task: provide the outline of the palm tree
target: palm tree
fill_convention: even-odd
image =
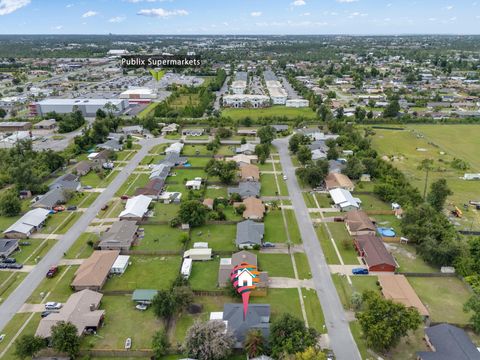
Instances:
[[[425,201],[426,198],[426,195],[428,183],[428,177],[429,173],[433,168],[433,160],[431,159],[423,159],[418,167],[419,170],[424,170],[426,173],[424,185],[423,197]]]
[[[257,329],[253,329],[255,330],[250,330],[247,334],[244,345],[248,355],[251,358],[256,357],[264,353],[265,347],[265,341],[262,332]]]

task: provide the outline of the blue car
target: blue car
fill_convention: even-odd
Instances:
[[[352,269],[352,274],[357,275],[367,275],[369,274],[369,270],[364,268],[356,268]]]

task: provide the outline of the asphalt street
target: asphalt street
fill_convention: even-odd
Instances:
[[[324,315],[330,341],[330,345],[338,360],[361,360],[361,356],[351,333],[345,312],[339,298],[331,277],[330,271],[309,215],[308,209],[304,201],[301,189],[295,175],[295,170],[288,151],[288,138],[274,140],[273,144],[277,147],[280,157],[280,161],[283,169],[283,173],[288,176],[286,182],[289,193],[303,242],[304,249],[310,265],[312,273],[313,283],[320,301]]]
[[[44,278],[50,266],[57,264],[82,233],[84,232],[100,210],[102,206],[115,196],[116,192],[126,180],[152,148],[158,144],[170,142],[161,138],[153,138],[139,141],[142,147],[101,194],[98,197],[94,202],[83,214],[46,255],[25,278],[22,282],[0,306],[0,334],[6,325],[19,310]]]

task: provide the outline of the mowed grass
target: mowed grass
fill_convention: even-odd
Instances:
[[[180,206],[176,204],[166,204],[158,202],[157,201],[154,205],[154,215],[151,219],[150,217],[149,220],[156,221],[169,221],[173,219],[177,214],[179,210]]]
[[[204,226],[197,228],[192,229],[191,234],[191,239],[190,243],[192,244],[196,242],[207,242],[211,248],[215,251],[234,251],[236,248],[235,244],[236,232],[236,225],[204,225]]]
[[[136,245],[131,248],[134,250],[161,251],[179,251],[183,248],[182,239],[182,231],[176,228],[173,228],[168,225],[141,225],[144,230],[144,238],[138,239]]]
[[[3,352],[13,338],[23,325],[30,319],[30,320],[26,325],[20,335],[34,335],[41,319],[40,314],[34,314],[32,317],[32,313],[23,313],[19,314],[15,314],[11,321],[7,325],[2,331],[6,336],[4,340],[0,344],[0,353]],[[19,359],[15,354],[15,346],[13,343],[8,350],[2,358],[2,360],[15,360]]]
[[[362,293],[367,290],[371,290],[376,292],[380,291],[376,283],[378,279],[376,276],[351,276],[352,284],[351,286],[348,282],[346,276],[337,274],[332,274],[332,279],[335,286],[340,299],[345,309],[350,309],[351,302],[350,302],[352,294],[356,292]]]
[[[93,246],[89,245],[89,241],[95,243],[101,238],[97,234],[93,233],[82,233],[79,237],[75,242],[72,247],[71,246],[64,257],[68,259],[73,259],[77,258],[82,259],[88,258],[93,252]]]
[[[295,278],[292,261],[289,254],[274,254],[258,253],[258,265],[261,271],[266,271],[269,273],[269,277],[282,277]]]
[[[280,175],[268,174],[261,174],[260,181],[261,179],[261,196],[288,196],[288,191],[284,180]],[[278,181],[278,187],[276,186]]]
[[[284,106],[273,106],[268,108],[254,109],[226,109],[222,110],[222,116],[232,118],[233,120],[237,120],[249,117],[254,120],[262,118],[270,117],[274,116],[281,117],[285,117],[289,119],[303,118],[310,119],[316,119],[316,114],[309,108],[291,108]]]
[[[193,290],[213,290],[217,289],[218,271],[219,269],[220,259],[216,258],[208,261],[194,261],[192,265],[191,276],[190,274],[189,282]]]
[[[273,243],[277,242],[282,243],[287,243],[287,237],[284,224],[282,212],[279,208],[276,210],[269,210],[267,214],[264,219],[265,229],[264,241]]]
[[[299,279],[309,279],[312,277],[311,274],[311,270],[308,261],[307,255],[304,253],[294,253],[294,257],[297,270]]]
[[[8,297],[16,288],[23,280],[26,277],[27,273],[21,272],[3,272],[3,270],[0,274],[1,275],[0,280],[0,304],[8,298]]]
[[[268,289],[268,295],[265,297],[250,297],[250,303],[255,303],[270,304],[271,308],[271,321],[273,321],[284,313],[288,313],[298,318],[299,319],[303,320],[300,304],[299,296],[297,288],[291,288],[289,289]]]
[[[333,222],[324,224],[329,228],[338,249],[343,260],[344,264],[358,264],[359,262],[357,257],[358,255],[355,249],[353,244],[353,240],[346,229],[344,223],[338,223]]]
[[[302,288],[301,290],[307,316],[309,327],[315,328],[318,332],[322,333],[326,332],[324,315],[316,291],[312,289]]]
[[[170,287],[180,270],[181,262],[181,258],[177,256],[139,256],[135,255],[130,257],[130,262],[132,263],[122,275],[113,277],[107,281],[104,290],[134,290],[139,288],[154,289],[165,289]]]
[[[324,254],[327,264],[340,264],[340,261],[334,247],[326,230],[324,224],[319,224],[315,229],[316,233]]]
[[[471,295],[466,286],[457,277],[439,278],[430,278],[408,277],[408,280],[425,306],[426,306],[430,313],[431,320],[435,322],[447,322],[455,324],[467,324],[471,315],[463,311],[463,305]]]
[[[26,303],[40,303],[44,300],[49,301],[65,302],[73,292],[70,286],[78,266],[60,266],[57,275],[53,278],[47,278],[43,279],[38,287],[34,291],[28,299]]]

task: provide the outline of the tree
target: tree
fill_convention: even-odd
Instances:
[[[367,114],[366,110],[364,108],[360,107],[356,107],[355,112],[355,118],[360,122],[364,120]]]
[[[432,207],[438,211],[442,211],[446,200],[448,196],[452,195],[454,193],[450,189],[447,184],[446,179],[442,178],[443,179],[439,179],[431,184],[430,191],[427,197],[427,201],[429,202]]]
[[[0,215],[10,217],[16,216],[20,213],[21,209],[21,202],[15,190],[11,189],[4,192],[0,197]]]
[[[330,146],[327,152],[327,159],[330,160],[335,160],[339,157],[339,153],[335,146],[332,146],[331,148]]]
[[[75,358],[78,355],[80,347],[80,338],[77,334],[78,330],[77,330],[76,326],[69,322],[62,321],[51,327],[51,343],[54,349],[60,352],[68,354],[71,358]]]
[[[252,329],[247,333],[246,338],[244,343],[244,347],[246,350],[249,357],[253,358],[258,356],[264,354],[265,348],[265,340],[261,331],[257,329]]]
[[[155,358],[160,358],[167,354],[170,345],[168,340],[168,336],[164,330],[160,330],[156,332],[155,332],[153,337],[152,340],[152,350],[154,354]]]
[[[259,144],[255,146],[255,153],[258,157],[260,163],[263,164],[264,164],[267,159],[270,155],[270,145],[268,144]]]
[[[169,321],[171,317],[176,311],[176,305],[175,298],[173,294],[170,290],[159,290],[155,296],[152,301],[152,307],[154,312],[157,317],[162,318]]]
[[[302,181],[312,187],[316,187],[321,185],[325,179],[326,176],[328,175],[329,167],[328,161],[322,160],[318,160],[316,163],[303,168],[297,168],[296,173]]]
[[[293,354],[304,351],[308,347],[316,345],[317,335],[316,331],[312,328],[307,328],[302,320],[300,320],[292,315],[285,313],[278,318],[271,324],[270,331],[270,340],[272,355],[275,359],[286,354]]]
[[[321,118],[324,122],[330,119],[332,116],[331,110],[324,104],[323,104],[319,107],[318,112],[318,113]]]
[[[261,145],[262,144],[268,144],[270,145],[275,138],[276,137],[276,133],[275,129],[271,126],[264,126],[257,130],[257,136],[260,140]]]
[[[468,312],[472,311],[473,313],[470,319],[473,328],[476,333],[480,333],[480,298],[479,296],[475,294],[470,297],[468,301],[464,304],[464,312]]]
[[[366,291],[363,295],[363,302],[365,310],[361,312],[357,312],[356,316],[363,331],[368,346],[377,351],[385,352],[397,345],[402,337],[406,336],[409,331],[416,330],[422,322],[421,318],[418,312],[415,308],[407,308],[405,305],[385,299],[378,294],[372,291]]]
[[[180,208],[178,213],[178,217],[181,223],[188,224],[192,227],[197,227],[203,225],[205,222],[207,214],[207,208],[200,202],[196,200],[190,200],[181,203]]]
[[[312,159],[312,155],[311,151],[307,146],[303,145],[301,145],[298,150],[297,153],[297,157],[300,163],[304,165]]]
[[[212,158],[207,164],[205,168],[206,173],[210,176],[218,176],[223,184],[231,184],[236,177],[237,165],[234,161],[219,161]]]
[[[400,110],[400,106],[398,100],[392,100],[386,107],[383,112],[383,116],[387,118],[393,118],[398,116]]]
[[[325,360],[327,359],[326,354],[312,346],[308,346],[303,352],[299,352],[295,354],[294,359],[295,360]]]
[[[46,347],[46,343],[45,339],[30,334],[28,335],[24,335],[19,338],[15,341],[15,355],[22,360],[26,358],[35,357],[38,352],[42,349]]]
[[[428,176],[433,167],[433,160],[431,159],[423,159],[418,167],[419,170],[423,170],[426,172],[424,184],[423,198],[425,201],[426,197],[428,182]]]
[[[2,119],[6,117],[7,113],[5,109],[1,108],[0,109],[0,118],[2,118]]]
[[[216,132],[216,136],[223,139],[224,138],[228,138],[232,136],[232,131],[229,129],[223,127],[219,127]]]
[[[296,154],[301,144],[302,145],[307,145],[310,143],[310,139],[305,135],[301,134],[293,134],[289,140],[289,149],[292,153]]]
[[[359,179],[364,172],[365,168],[360,160],[356,157],[351,157],[347,162],[346,166],[343,170],[342,173],[347,176],[351,179]]]
[[[228,331],[225,331],[225,324],[219,320],[213,320],[215,321],[201,322],[197,322],[188,329],[183,346],[183,350],[189,357],[201,360],[219,360],[227,358],[231,354],[231,350],[235,343],[235,339],[232,333]]]

